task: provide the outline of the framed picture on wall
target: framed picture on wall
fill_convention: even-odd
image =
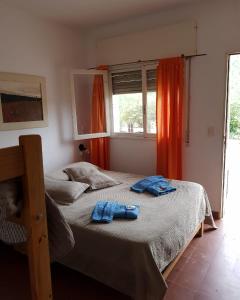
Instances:
[[[47,120],[47,110],[46,87],[46,81],[44,77],[32,75],[21,74],[2,72],[0,72],[0,130],[14,130],[28,128],[46,127],[48,125]]]

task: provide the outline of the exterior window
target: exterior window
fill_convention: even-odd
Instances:
[[[156,69],[145,69],[143,66],[141,69],[130,71],[112,72],[112,99],[113,133],[120,134],[132,134],[144,136],[156,133]]]

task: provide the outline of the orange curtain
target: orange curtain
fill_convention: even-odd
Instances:
[[[92,98],[92,106],[91,125],[93,133],[102,132],[106,132],[106,120],[105,109],[104,90],[103,75],[96,75],[94,78]],[[108,136],[103,138],[95,138],[90,141],[90,159],[91,163],[95,164],[104,169],[109,169],[109,140]],[[101,70],[108,70],[108,66],[100,66],[96,69]]]
[[[184,87],[184,58],[177,57],[177,58],[160,59],[157,69],[157,111],[156,115],[157,121],[157,174],[160,174],[168,178],[177,179],[182,179],[182,117],[183,109]]]

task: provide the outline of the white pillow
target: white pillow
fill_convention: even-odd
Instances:
[[[69,181],[56,180],[45,177],[45,187],[46,191],[50,196],[53,199],[58,203],[60,204],[67,205],[72,203],[79,199],[79,198],[83,193],[89,186],[87,183],[85,183]]]
[[[58,180],[69,181],[70,179],[66,172],[64,172],[64,169],[71,168],[83,167],[90,168],[100,169],[99,167],[92,164],[88,162],[83,161],[81,162],[77,162],[69,164],[60,169],[57,170],[46,174],[45,176],[52,179]]]
[[[115,180],[103,173],[98,170],[96,166],[89,164],[85,163],[77,167],[70,168],[66,168],[64,171],[68,174],[71,180],[79,182],[86,183],[90,185],[90,190],[95,190],[113,186],[119,184],[120,182],[115,181]]]
[[[54,171],[50,173],[48,173],[44,176],[47,178],[54,180],[69,181],[69,177],[64,171],[63,173],[63,169],[59,169],[59,170]]]

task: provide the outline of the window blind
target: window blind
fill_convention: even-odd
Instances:
[[[113,94],[122,94],[137,93],[142,92],[142,75],[141,70],[137,70],[133,71],[129,71],[112,73],[112,90]]]
[[[151,70],[147,70],[147,91],[156,91],[156,69],[149,69]]]

